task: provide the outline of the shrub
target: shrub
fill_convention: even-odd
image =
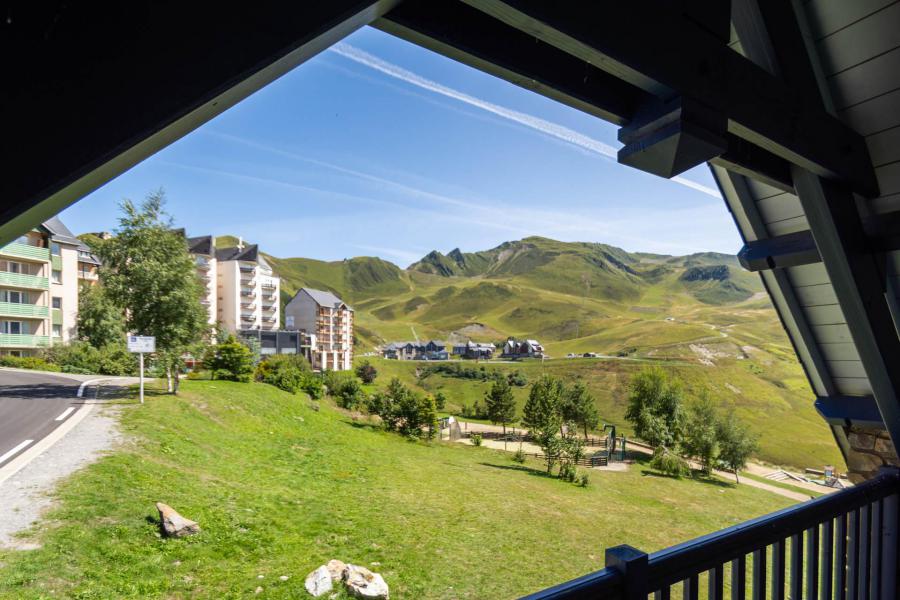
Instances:
[[[437,410],[443,411],[446,406],[446,396],[442,391],[438,391],[434,396],[435,405]]]
[[[41,358],[37,357],[20,357],[8,355],[4,356],[0,356],[0,366],[27,369],[31,369],[57,372],[61,370],[59,366],[47,362]]]
[[[355,368],[355,374],[366,384],[370,384],[374,382],[377,376],[377,369],[368,362],[370,361],[365,361]]]
[[[301,390],[305,391],[306,379],[315,378],[308,363],[304,357],[299,355],[278,354],[269,356],[258,364],[254,373],[255,380],[272,385],[290,393],[295,394]],[[317,400],[321,395],[313,397]]]
[[[582,473],[578,478],[578,485],[585,488],[589,486],[590,482],[590,478],[588,473]]]
[[[312,400],[320,400],[324,395],[325,389],[322,380],[318,377],[311,373],[307,373],[302,377],[300,389],[308,394]]]
[[[661,472],[678,478],[690,475],[690,468],[688,464],[684,459],[665,447],[659,447],[654,451],[654,455],[650,462],[650,467]]]
[[[574,482],[577,474],[576,468],[573,464],[568,462],[563,462],[565,463],[561,463],[559,471],[559,478],[565,481]]]
[[[104,346],[98,349],[83,341],[78,341],[65,344],[56,345],[44,351],[43,359],[55,365],[65,373],[116,375],[129,375],[136,374],[138,369],[137,357],[128,351],[124,345],[117,343]]]
[[[237,341],[234,336],[228,336],[219,343],[209,347],[203,359],[203,366],[212,372],[214,379],[218,379],[245,382],[249,382],[254,371],[253,358],[251,351],[247,346]]]
[[[520,447],[515,453],[512,460],[517,463],[522,464],[526,463],[526,457],[524,452]]]
[[[481,446],[482,444],[483,438],[482,440],[482,435],[478,433],[473,433],[470,437],[472,445],[475,446]]]
[[[343,408],[350,410],[355,410],[365,403],[366,397],[357,379],[351,378],[340,382],[332,394],[337,404]]]

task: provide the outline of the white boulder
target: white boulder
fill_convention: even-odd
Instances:
[[[314,597],[319,597],[332,591],[333,587],[332,578],[327,567],[322,565],[310,573],[305,580],[305,589]]]

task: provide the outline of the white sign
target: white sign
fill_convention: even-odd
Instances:
[[[155,352],[155,336],[133,336],[129,335],[127,339],[127,346],[129,351],[133,353],[151,353]]]

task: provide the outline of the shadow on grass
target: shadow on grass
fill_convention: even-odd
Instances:
[[[559,478],[557,476],[542,469],[538,469],[522,465],[505,465],[483,462],[479,462],[480,465],[497,469],[522,472],[532,476],[555,479]]]
[[[653,477],[677,480],[688,480],[711,485],[717,487],[732,488],[737,487],[735,483],[726,481],[713,476],[703,476],[695,471],[691,476],[681,477],[660,472],[644,467],[641,471],[641,475],[645,477]]]

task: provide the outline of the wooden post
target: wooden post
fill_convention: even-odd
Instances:
[[[647,587],[648,555],[640,550],[628,545],[620,545],[606,550],[605,557],[605,568],[614,569],[623,575],[623,600],[646,600],[648,593]]]

